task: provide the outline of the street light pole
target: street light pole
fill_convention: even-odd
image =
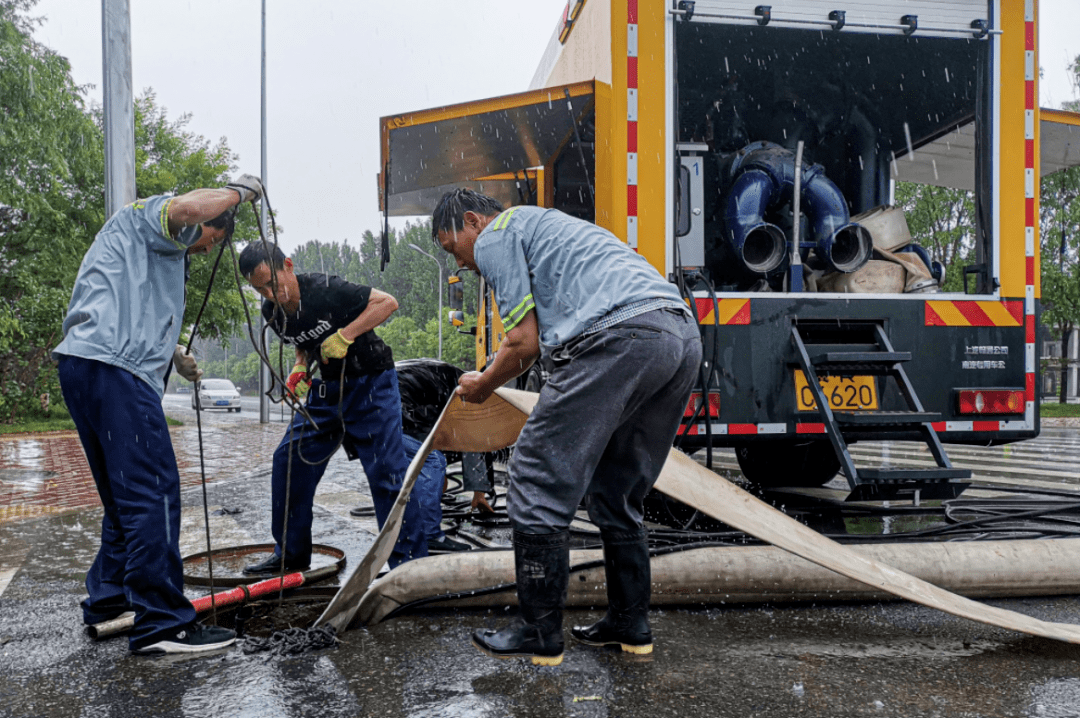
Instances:
[[[106,219],[136,199],[134,117],[132,80],[130,7],[128,0],[102,0],[103,96],[103,121],[104,127]]]
[[[262,0],[261,7],[261,97],[260,114],[261,132],[260,136],[261,154],[261,181],[264,188],[267,184],[267,148],[266,99],[266,0]],[[270,367],[260,361],[258,372],[259,409],[260,423],[267,424],[270,420],[270,405],[267,393],[271,384]],[[268,232],[267,204],[264,198],[260,203],[260,223],[264,234]],[[259,317],[260,343],[265,335],[266,321],[260,310]],[[256,305],[261,306],[261,302]]]
[[[442,315],[443,313],[442,301],[443,291],[443,264],[435,257],[422,249],[413,243],[409,243],[409,247],[421,254],[433,260],[437,264],[439,272],[438,297],[438,325],[439,329],[438,342],[438,359],[442,361],[442,347],[443,339],[442,335],[443,319]]]

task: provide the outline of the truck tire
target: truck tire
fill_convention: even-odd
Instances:
[[[764,487],[819,487],[834,478],[840,469],[840,463],[829,441],[759,442],[736,447],[736,454],[739,465],[745,477],[750,481]]]
[[[539,392],[546,382],[546,378],[538,361],[524,374],[517,378],[517,388],[521,390],[533,392]]]

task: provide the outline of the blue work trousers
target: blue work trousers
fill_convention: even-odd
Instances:
[[[413,493],[419,499],[420,503],[425,536],[428,541],[440,541],[446,536],[441,527],[442,515],[441,499],[445,478],[447,462],[445,456],[437,450],[432,450],[425,461],[413,489]],[[403,440],[406,457],[410,463],[422,446],[423,442],[405,433]]]
[[[398,495],[408,466],[402,441],[401,403],[396,372],[390,368],[380,373],[345,378],[344,382],[314,380],[305,408],[312,421],[300,413],[296,414],[274,455],[272,477],[272,534],[277,545],[274,553],[280,556],[284,545],[287,563],[300,566],[309,564],[311,551],[314,495],[329,461],[340,440],[350,459],[360,459],[369,483],[379,527],[383,526]],[[413,493],[406,506],[399,535],[389,562],[392,568],[405,561],[428,555],[419,496]],[[287,528],[284,521],[287,494],[289,507]]]
[[[100,549],[86,576],[87,599],[82,602],[85,623],[92,624],[109,619],[128,609],[136,611],[134,628],[128,638],[132,648],[147,645],[195,620],[195,611],[183,592],[183,574],[179,543],[181,510],[179,474],[171,440],[160,399],[152,387],[126,370],[99,361],[64,355],[59,361],[59,378],[63,395],[78,433],[104,509]]]

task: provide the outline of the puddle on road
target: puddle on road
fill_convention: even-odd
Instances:
[[[34,469],[0,469],[0,483],[13,484],[19,485],[23,488],[36,487],[46,480],[56,477],[58,472]]]
[[[14,466],[26,471],[42,470],[45,454],[45,448],[40,440],[30,438],[0,442],[0,465]],[[4,471],[17,471],[17,469],[4,469]]]

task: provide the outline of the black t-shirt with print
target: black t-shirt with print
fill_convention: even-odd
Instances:
[[[262,315],[285,343],[299,348],[308,354],[313,370],[317,364],[324,380],[335,381],[341,377],[342,360],[331,360],[326,364],[321,364],[320,345],[338,330],[348,325],[367,308],[371,291],[370,287],[352,283],[335,276],[318,273],[296,274],[299,286],[300,302],[298,312],[285,316],[270,300],[263,300]],[[347,351],[345,376],[355,376],[377,373],[394,367],[392,351],[372,330],[357,337]]]

